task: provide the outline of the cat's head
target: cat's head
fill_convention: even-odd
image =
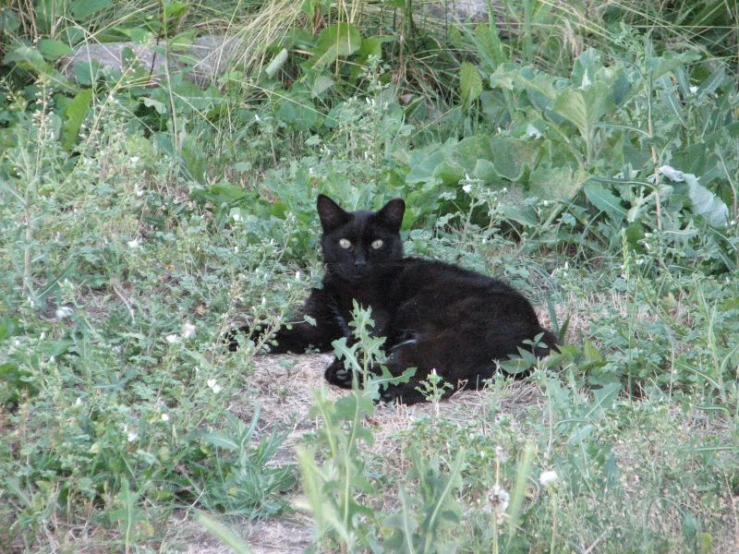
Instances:
[[[321,242],[327,270],[333,275],[345,280],[359,280],[372,273],[374,269],[380,268],[401,259],[403,254],[400,230],[406,205],[402,199],[393,199],[377,212],[363,211],[347,212],[327,196],[320,194],[317,201],[317,208],[323,230],[323,234]]]

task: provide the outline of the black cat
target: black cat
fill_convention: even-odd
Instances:
[[[400,399],[407,404],[423,401],[425,397],[417,388],[432,370],[454,387],[444,394],[448,397],[455,389],[467,387],[476,388],[493,375],[497,368],[495,360],[506,360],[523,348],[542,358],[556,348],[557,340],[554,334],[542,328],[530,303],[517,291],[501,281],[448,264],[414,258],[404,258],[400,230],[405,209],[403,199],[393,199],[377,212],[366,211],[346,212],[326,195],[318,195],[317,206],[323,231],[321,242],[326,269],[322,289],[313,289],[303,308],[303,313],[313,319],[316,323],[303,322],[279,329],[274,336],[273,353],[304,352],[309,346],[322,351],[332,351],[332,342],[342,337],[352,340],[349,324],[354,299],[363,307],[371,307],[375,334],[386,337],[384,348],[388,358],[386,366],[393,375],[399,375],[408,368],[415,367],[417,371],[408,383],[388,386],[381,395],[384,400]],[[346,388],[352,387],[352,374],[344,368],[344,362],[337,359],[326,370],[325,377],[329,383]],[[238,344],[233,333],[230,337],[230,350],[236,350]],[[539,336],[536,348],[523,343]]]

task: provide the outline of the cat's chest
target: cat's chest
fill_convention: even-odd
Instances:
[[[372,317],[375,322],[375,330],[378,331],[385,328],[392,316],[392,293],[386,282],[383,286],[375,282],[368,282],[350,283],[329,286],[328,290],[331,301],[334,317],[338,317],[347,325],[351,320],[355,302],[364,309],[371,308]]]
[[[364,307],[372,307],[374,311],[387,309],[387,305],[390,301],[389,292],[378,287],[359,283],[334,288],[331,292],[331,296],[335,299],[336,305],[340,308],[342,312],[350,313],[353,309],[354,302]]]

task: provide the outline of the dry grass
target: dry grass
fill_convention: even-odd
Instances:
[[[269,433],[274,426],[291,430],[272,462],[279,465],[296,463],[295,446],[306,434],[315,432],[320,424],[319,420],[310,416],[309,412],[314,403],[313,390],[326,386],[329,399],[337,399],[347,392],[326,385],[323,376],[324,370],[333,358],[327,354],[303,355],[259,356],[254,359],[256,370],[249,380],[251,386],[240,401],[231,405],[231,411],[246,422],[252,419],[254,401],[260,404],[260,431],[257,436]],[[421,418],[437,417],[464,427],[471,421],[485,420],[484,413],[489,406],[491,392],[484,391],[459,391],[450,400],[437,404],[418,404],[411,406],[380,404],[374,415],[364,422],[373,429],[374,442],[371,446],[363,445],[371,454],[383,461],[382,471],[391,478],[400,477],[408,470],[409,461],[404,454],[403,433],[412,429],[414,422]],[[313,532],[312,521],[305,515],[296,513],[290,515],[257,522],[233,521],[230,526],[254,552],[282,554],[303,552],[312,542]],[[534,384],[512,380],[496,403],[500,411],[515,414],[533,405],[543,403],[542,391]],[[188,553],[221,554],[229,551],[199,529],[193,521],[176,522],[171,531],[188,544]],[[382,509],[390,509],[395,505],[396,498],[382,498]]]

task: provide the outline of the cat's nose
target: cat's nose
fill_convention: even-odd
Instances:
[[[366,260],[364,256],[360,256],[355,259],[354,264],[354,269],[357,275],[363,275],[367,273],[368,266],[367,265]]]

